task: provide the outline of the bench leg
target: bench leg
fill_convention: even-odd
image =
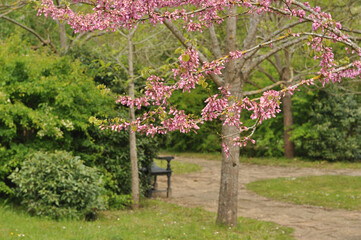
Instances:
[[[167,198],[170,198],[172,194],[171,185],[171,175],[167,175],[168,179],[168,183],[167,194]]]
[[[155,174],[154,178],[153,189],[156,190],[158,189],[157,177]]]

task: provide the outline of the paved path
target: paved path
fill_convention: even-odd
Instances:
[[[286,226],[295,228],[294,237],[300,240],[361,240],[361,211],[334,210],[324,209],[320,207],[297,205],[271,200],[260,196],[250,191],[246,190],[245,185],[250,182],[262,179],[284,177],[294,177],[314,175],[346,175],[361,176],[361,170],[332,170],[301,168],[262,166],[240,164],[239,194],[238,213],[240,216],[267,221],[271,221]],[[193,207],[197,206],[216,213],[220,178],[220,162],[200,159],[176,157],[176,160],[195,163],[203,167],[201,172],[181,175],[172,176],[172,187],[173,193],[171,202],[181,205]]]

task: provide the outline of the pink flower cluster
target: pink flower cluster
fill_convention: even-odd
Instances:
[[[246,101],[249,107],[248,108],[249,111],[253,111],[253,113],[251,116],[252,119],[259,119],[259,124],[263,121],[272,117],[276,117],[276,113],[277,113],[281,112],[280,107],[280,98],[281,100],[280,94],[278,91],[270,90],[271,91],[264,92],[262,97],[260,97],[259,103],[254,104],[256,103],[253,101]]]
[[[195,88],[195,86],[199,81],[199,79],[203,77],[202,74],[198,74],[198,69],[200,64],[199,61],[198,52],[192,48],[188,48],[179,58],[179,66],[177,69],[173,69],[174,77],[175,78],[179,77],[179,81],[176,83],[175,88],[178,89],[182,89],[184,93],[186,91],[190,92],[191,90]]]
[[[220,87],[220,93],[209,97],[205,101],[205,106],[198,117],[188,114],[172,105],[169,100],[175,91],[189,92],[202,82],[207,81],[207,74],[221,75],[225,64],[230,61],[244,57],[247,51],[234,51],[221,58],[201,65],[197,50],[192,48],[186,49],[178,59],[179,65],[173,71],[176,83],[168,86],[161,77],[153,76],[148,77],[144,96],[132,100],[129,96],[121,96],[117,99],[117,103],[139,109],[143,106],[148,106],[149,110],[132,122],[128,122],[124,119],[117,119],[117,122],[101,127],[117,131],[128,129],[148,135],[164,134],[170,131],[178,131],[185,133],[199,129],[199,124],[216,119],[221,119],[225,125],[236,126],[242,134],[251,131],[247,136],[240,135],[232,139],[235,145],[244,146],[249,142],[255,143],[251,138],[257,126],[265,120],[276,116],[280,111],[281,97],[287,92],[292,94],[300,86],[304,84],[312,84],[318,77],[324,83],[340,81],[344,78],[358,78],[361,74],[361,63],[359,59],[345,66],[337,66],[333,50],[326,42],[339,42],[347,46],[347,54],[357,54],[361,57],[361,49],[349,39],[347,35],[341,32],[342,27],[340,23],[334,21],[330,14],[323,12],[320,7],[311,7],[309,3],[303,3],[296,0],[283,0],[280,6],[276,0],[136,0],[68,0],[72,3],[86,3],[93,6],[91,13],[76,13],[67,5],[55,6],[53,0],[41,0],[41,6],[39,14],[66,21],[76,32],[100,30],[114,30],[118,28],[132,28],[139,22],[149,21],[154,24],[162,23],[166,20],[174,21],[181,20],[188,31],[201,31],[206,27],[223,21],[225,12],[233,6],[242,6],[248,9],[250,14],[261,14],[265,12],[276,12],[288,17],[310,22],[312,26],[309,44],[315,53],[315,59],[320,61],[319,76],[296,84],[280,91],[271,90],[263,93],[260,98],[252,100],[248,98],[238,99],[231,95],[226,86]],[[251,111],[251,118],[255,120],[255,125],[246,127],[240,120],[242,110]],[[229,154],[229,147],[223,142],[224,153]],[[292,34],[293,37],[299,37],[300,33]],[[189,7],[194,10],[189,11]],[[268,45],[272,47],[272,42]]]

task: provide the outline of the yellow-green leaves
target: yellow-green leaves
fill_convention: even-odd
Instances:
[[[188,62],[190,60],[190,56],[187,54],[183,55],[182,56],[182,61],[184,62]]]

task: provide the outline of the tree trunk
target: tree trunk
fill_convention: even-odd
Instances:
[[[59,29],[60,41],[61,52],[64,53],[66,52],[68,47],[67,44],[67,38],[66,34],[65,23],[63,22],[58,22]]]
[[[130,156],[131,165],[132,181],[132,192],[133,208],[139,208],[139,180],[138,163],[137,159],[136,138],[136,133],[131,128],[129,134]],[[134,56],[133,49],[133,43],[132,39],[133,35],[131,32],[128,36],[128,64],[129,86],[129,96],[133,99],[135,98],[134,89],[134,75],[133,60]],[[135,119],[135,111],[134,107],[129,107],[129,114],[130,122],[133,122]]]
[[[294,144],[290,139],[292,128],[293,123],[292,108],[292,102],[291,95],[287,92],[283,99],[283,103],[284,123],[284,156],[287,158],[293,158],[294,156]],[[291,70],[289,67],[285,67],[282,72],[282,80],[287,82],[285,83],[286,87],[290,86]]]
[[[221,177],[218,208],[217,217],[216,223],[220,224],[224,224],[230,226],[237,226],[238,195],[238,186],[239,164],[239,146],[233,146],[233,141],[231,140],[235,137],[235,133],[239,132],[238,128],[231,126],[224,125],[222,128],[223,142],[225,144],[229,147],[229,156],[227,157],[223,149],[222,152],[222,162]]]
[[[65,26],[66,24],[65,22],[61,22],[58,20],[55,21],[57,22],[59,29],[60,47],[60,53],[66,53],[68,47],[67,42],[66,30]],[[56,1],[57,6],[60,6],[60,2],[61,1],[57,0]]]
[[[222,148],[222,162],[221,177],[218,208],[216,223],[220,224],[224,224],[229,226],[233,226],[237,225],[238,195],[238,184],[239,162],[239,146],[233,146],[233,138],[239,136],[239,128],[232,126],[223,125],[222,130],[223,143],[229,147],[229,154],[228,158]],[[225,83],[228,87],[231,93],[231,95],[229,103],[230,105],[240,97],[241,87],[241,83],[237,69],[236,60],[231,60],[226,66],[224,74],[225,74]],[[234,51],[236,50],[236,17],[229,17],[227,20],[227,33],[226,40],[227,52]],[[232,7],[229,15],[235,15],[238,7]]]

